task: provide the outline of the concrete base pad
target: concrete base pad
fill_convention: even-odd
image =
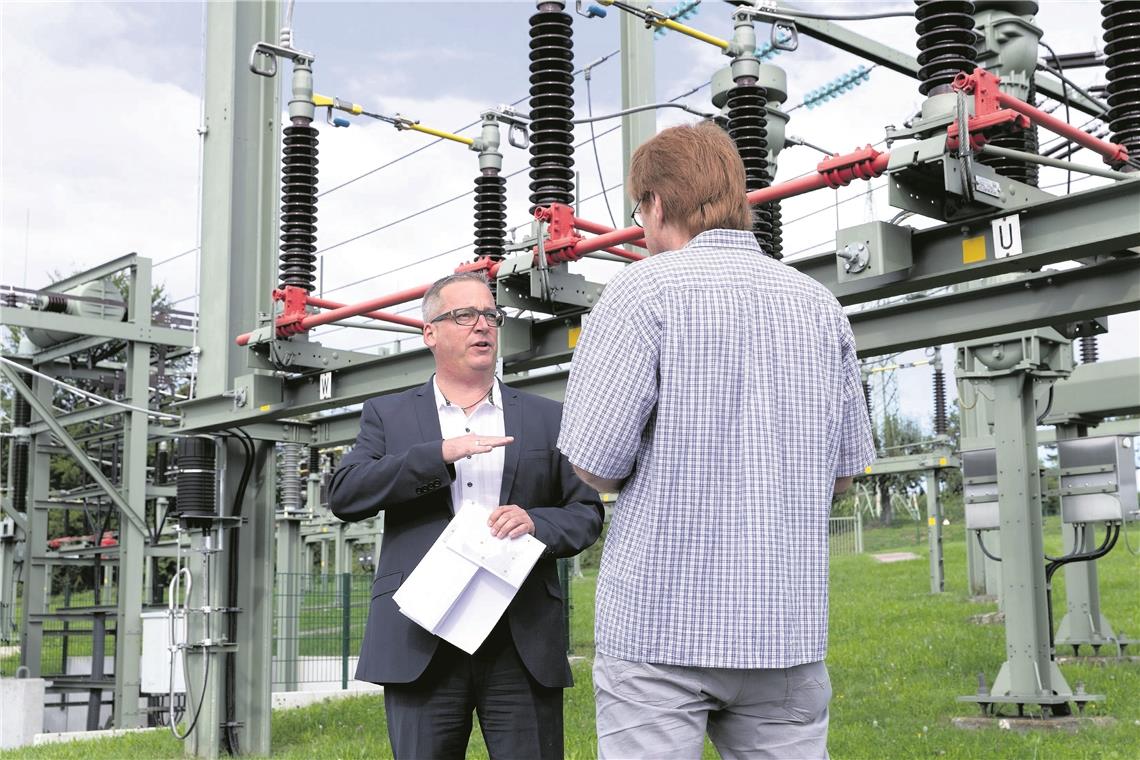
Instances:
[[[1115,655],[1101,655],[1091,656],[1059,656],[1055,657],[1055,661],[1059,664],[1085,664],[1103,667],[1125,663],[1130,664],[1135,664],[1140,663],[1140,656],[1134,655],[1117,656]]]
[[[955,717],[950,721],[955,727],[967,730],[992,729],[1008,730],[1023,733],[1034,731],[1064,731],[1070,733],[1096,728],[1108,728],[1116,724],[1117,719],[1107,716],[1086,717],[1076,716],[1052,717],[1045,719],[1037,717],[1000,717],[977,716],[973,717]]]
[[[920,559],[919,555],[909,552],[893,552],[889,553],[872,554],[874,559],[881,563],[890,563],[904,561],[915,560]]]
[[[978,625],[988,625],[1004,623],[1005,617],[1004,612],[998,611],[975,615],[970,617],[969,622]]]

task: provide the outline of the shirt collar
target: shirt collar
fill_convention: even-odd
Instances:
[[[762,253],[762,250],[757,242],[753,232],[745,230],[718,229],[704,231],[696,235],[685,245],[683,249],[716,249],[733,248]]]
[[[496,378],[491,390],[491,396],[490,403],[497,409],[502,410],[503,406],[501,386],[501,382]],[[436,402],[437,410],[452,406],[443,395],[438,384],[437,377],[433,375],[432,380],[432,384]]]

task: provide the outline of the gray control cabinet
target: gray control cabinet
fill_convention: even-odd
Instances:
[[[961,457],[964,486],[966,527],[970,530],[991,530],[999,528],[998,486],[996,449],[990,448],[962,452]]]
[[[1140,519],[1137,504],[1136,468],[1131,436],[1102,436],[1058,441],[1061,505],[1062,518],[1065,523],[1083,523]]]

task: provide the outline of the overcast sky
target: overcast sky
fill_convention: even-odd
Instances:
[[[2,88],[2,283],[46,287],[53,272],[67,274],[133,250],[161,263],[155,277],[181,307],[195,308],[199,141],[204,49],[204,3],[25,3],[8,0],[0,4]],[[517,101],[527,95],[528,22],[534,3],[340,3],[297,0],[294,23],[296,47],[315,53],[315,89],[387,114],[400,113],[448,130],[476,121],[485,107]],[[472,187],[477,168],[476,155],[453,143],[438,144],[342,187],[338,186],[428,143],[429,137],[358,119],[349,129],[321,129],[318,223],[325,297],[356,301],[432,281],[472,257]],[[922,102],[914,80],[877,67],[863,86],[820,107],[795,109],[788,132],[832,150],[844,151],[883,139],[883,126],[906,121]],[[836,227],[892,217],[882,179],[784,201],[786,253],[828,250]],[[712,47],[671,33],[656,43],[658,101],[671,99],[704,83],[729,60]],[[1050,44],[1061,54],[1101,49],[1099,2],[1044,0],[1037,20]],[[799,49],[771,60],[788,71],[790,107],[802,102],[804,95],[862,62],[857,58],[802,37]],[[574,18],[575,63],[578,68],[618,48],[618,10],[605,19]],[[620,62],[615,56],[593,70],[589,102],[582,77],[576,79],[576,109],[609,113],[620,108]],[[914,55],[914,20],[905,18],[848,23],[852,28]],[[508,182],[510,226],[527,221],[526,152],[505,147],[505,174],[524,169]],[[1110,335],[1102,338],[1102,359],[1137,355],[1137,315],[1112,319]],[[926,421],[929,416],[929,370],[916,368],[902,385],[902,412]],[[731,37],[730,7],[707,0],[688,23],[717,36]],[[596,144],[606,187],[621,182],[620,135],[614,131],[599,137]],[[396,336],[333,327],[317,332],[327,345],[363,349]],[[581,197],[593,196],[602,187],[589,143],[576,152]],[[809,171],[821,156],[807,148],[789,148],[781,157],[778,180]],[[912,7],[910,3],[800,3],[804,9],[843,11]],[[606,205],[601,197],[584,202],[581,215],[608,224]],[[1040,184],[1063,194],[1064,172],[1045,169]],[[672,109],[659,112],[658,127],[695,118]],[[1072,71],[1072,78],[1084,85],[1096,84],[1104,69]],[[682,101],[711,111],[708,87]],[[588,274],[604,282],[620,265],[594,264]],[[621,187],[608,195],[621,227]],[[1074,177],[1074,192],[1108,182]],[[1083,152],[1077,160],[1097,164],[1100,159]],[[578,127],[577,141],[589,140],[588,128]],[[620,122],[597,124],[598,135]]]

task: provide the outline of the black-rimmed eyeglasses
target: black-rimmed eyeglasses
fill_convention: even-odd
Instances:
[[[483,317],[489,326],[497,328],[502,326],[505,320],[505,314],[502,309],[488,310],[481,310],[470,307],[464,307],[445,312],[432,319],[430,323],[435,323],[446,319],[450,319],[460,326],[471,326],[477,323],[479,316]]]
[[[645,198],[641,198],[636,202],[631,212],[630,217],[635,226],[644,227],[641,217],[640,207]]]

